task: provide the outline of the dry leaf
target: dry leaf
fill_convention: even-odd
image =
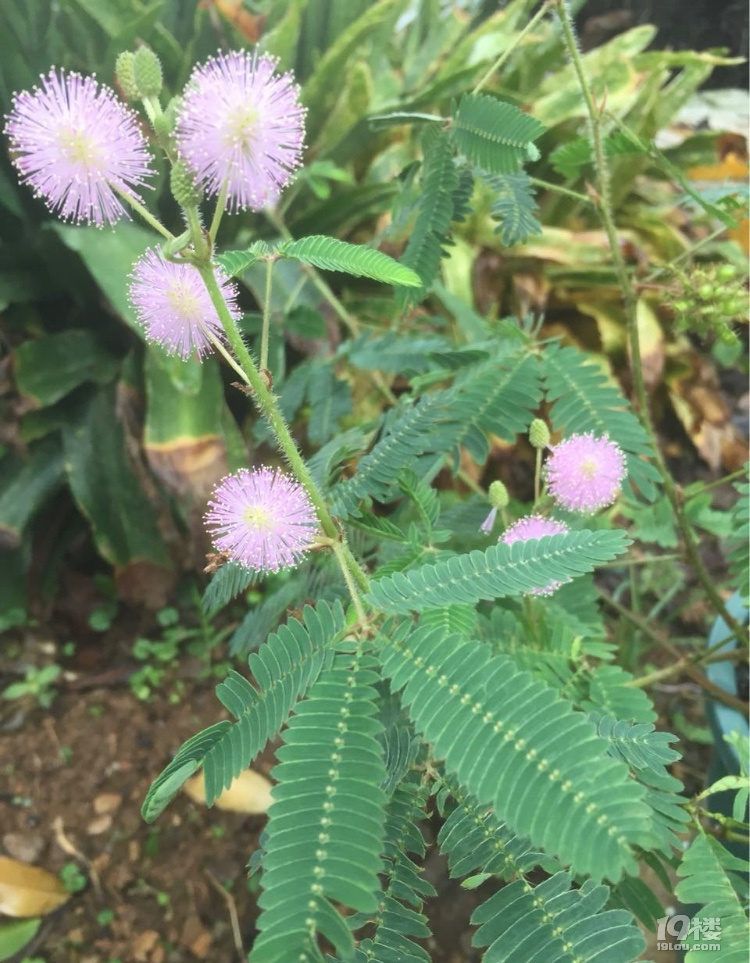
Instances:
[[[268,779],[252,770],[248,769],[232,782],[231,786],[220,795],[214,804],[218,809],[248,814],[264,814],[272,802],[271,791],[272,785]],[[203,771],[187,781],[183,787],[185,792],[194,802],[205,803],[205,788]]]
[[[0,857],[0,912],[8,916],[23,918],[45,915],[55,910],[69,899],[70,895],[58,877],[42,869],[5,857]]]
[[[117,793],[103,793],[94,798],[93,803],[94,812],[98,815],[115,812],[122,805],[122,796]]]

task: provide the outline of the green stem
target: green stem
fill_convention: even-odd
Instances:
[[[348,571],[365,592],[370,586],[367,576],[343,540],[338,528],[299,451],[280,412],[277,401],[261,375],[240,334],[225,302],[212,267],[209,263],[198,263],[196,267],[202,278],[220,320],[236,361],[232,366],[250,387],[259,410],[269,423],[278,445],[297,480],[305,490],[315,509],[324,534],[342,547],[337,557],[346,563],[345,579]],[[228,352],[221,350],[222,354],[227,357]]]
[[[542,458],[543,453],[541,448],[537,448],[536,450],[534,484],[534,500],[536,505],[539,502],[541,493],[541,480]]]
[[[215,243],[219,228],[225,209],[228,190],[228,180],[222,184],[216,203],[216,205],[209,230],[209,236],[212,247]]]
[[[637,295],[628,271],[619,242],[611,204],[609,167],[605,153],[600,111],[597,107],[583,67],[583,62],[566,0],[552,0],[558,14],[566,46],[573,65],[587,110],[598,184],[599,197],[597,205],[609,244],[613,263],[623,295],[631,357],[631,366],[638,413],[651,441],[656,465],[662,478],[665,491],[682,536],[686,552],[695,573],[714,608],[732,629],[738,640],[747,640],[747,632],[728,611],[724,602],[702,560],[694,530],[684,511],[681,496],[661,452],[650,412],[648,394],[645,385],[637,320]]]
[[[117,185],[110,183],[109,186],[147,223],[169,241],[174,241],[174,235],[135,198],[120,189]]]
[[[584,194],[556,184],[537,178],[531,177],[530,180],[532,184],[542,189],[548,190],[573,199],[581,203],[589,205],[593,203],[592,199]]]
[[[678,265],[688,260],[694,255],[696,251],[722,236],[727,230],[726,226],[722,225],[696,243],[689,249],[670,261],[670,263],[656,268],[644,279],[644,283],[649,283],[653,281],[662,274],[670,271]]]
[[[201,261],[208,262],[210,259],[210,248],[205,236],[198,210],[196,206],[184,208],[186,218],[191,237],[196,258]]]
[[[260,369],[268,369],[269,332],[271,307],[272,279],[274,260],[269,257],[266,262],[265,288],[260,352]]]
[[[492,76],[506,61],[521,42],[537,25],[547,13],[549,6],[548,0],[545,0],[537,14],[533,17],[508,47],[497,59],[483,76],[473,89],[472,94],[475,95],[479,93],[489,81]]]
[[[354,605],[360,625],[366,625],[367,618],[359,592],[357,585],[352,575],[349,558],[345,555],[344,546],[339,542],[334,542],[332,546],[333,551],[337,558]]]

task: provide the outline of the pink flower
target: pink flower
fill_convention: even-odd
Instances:
[[[539,539],[545,536],[568,533],[569,529],[563,522],[532,515],[523,518],[511,525],[499,539],[500,543],[510,545],[519,541],[523,542],[533,539]],[[530,595],[551,595],[563,584],[555,580],[545,587],[531,590]]]
[[[185,360],[196,351],[199,357],[208,353],[212,347],[209,335],[224,341],[222,325],[202,279],[195,267],[189,264],[166,261],[160,251],[150,249],[135,264],[132,272],[129,296],[140,324],[145,328],[147,338],[162,345],[168,353],[180,355]],[[241,316],[236,301],[238,292],[235,284],[228,280],[220,269],[216,269],[216,276],[232,317],[236,320]]]
[[[98,226],[114,223],[128,213],[117,192],[141,201],[136,191],[150,174],[150,156],[135,113],[119,101],[109,88],[99,87],[95,79],[52,69],[36,89],[16,94],[4,129],[10,140],[13,161],[23,181],[29,183],[37,196],[43,197],[50,209],[65,219],[90,222]]]
[[[275,74],[276,60],[267,56],[251,55],[244,50],[222,54],[195,69],[184,94],[179,114],[176,135],[179,154],[192,170],[202,188],[211,196],[218,195],[226,184],[228,207],[233,210],[249,208],[259,210],[276,199],[300,163],[304,137],[304,109],[299,102],[299,90],[289,74]]]
[[[571,511],[594,512],[610,504],[615,500],[626,472],[624,456],[620,448],[606,436],[597,439],[592,433],[572,436],[553,447],[546,464],[546,470],[549,492],[562,507]]]
[[[303,488],[284,473],[264,467],[252,470],[244,469],[225,477],[215,488],[205,519],[217,550],[248,569],[271,572],[298,564],[304,552],[311,548],[318,528],[318,523],[314,508]]]

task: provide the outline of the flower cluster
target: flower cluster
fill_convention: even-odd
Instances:
[[[596,437],[592,434],[580,434],[571,436],[553,447],[546,464],[548,491],[561,507],[571,511],[592,513],[611,504],[616,498],[625,474],[625,462],[623,454],[618,445],[606,437]]]
[[[129,296],[139,322],[144,328],[148,339],[160,344],[169,353],[187,359],[195,353],[201,358],[212,349],[211,337],[224,341],[222,325],[202,279],[195,267],[187,263],[168,262],[159,251],[149,250],[134,264],[129,291]],[[238,288],[217,268],[216,275],[224,299],[233,318],[237,320],[240,314],[237,304]]]
[[[179,155],[194,173],[199,184],[209,196],[220,195],[224,190],[231,209],[260,209],[274,202],[300,163],[304,139],[304,110],[299,101],[299,90],[289,74],[276,74],[276,60],[271,57],[252,55],[243,50],[220,55],[194,70],[180,106],[175,135]]]
[[[53,70],[41,79],[41,87],[16,94],[5,128],[11,144],[12,159],[24,182],[28,182],[36,194],[44,199],[51,210],[66,219],[90,222],[98,226],[113,224],[126,214],[121,195],[141,201],[137,191],[151,173],[149,153],[135,113],[119,101],[110,89],[99,86],[94,78]]]
[[[303,488],[284,473],[264,467],[256,470],[243,469],[224,478],[215,489],[205,519],[217,550],[246,568],[261,572],[271,572],[298,564],[303,554],[312,547],[319,526],[314,508]]]

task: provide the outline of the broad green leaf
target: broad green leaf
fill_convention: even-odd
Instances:
[[[33,445],[27,458],[21,458],[7,453],[0,463],[2,482],[0,482],[0,544],[7,548],[16,548],[20,545],[23,531],[29,521],[60,484],[63,477],[63,458],[58,437],[48,437]]]
[[[103,384],[113,379],[119,367],[119,360],[100,345],[91,331],[71,330],[41,338],[26,340],[17,347],[14,354],[16,384],[21,395],[36,407],[44,407],[52,404],[86,381]]]

